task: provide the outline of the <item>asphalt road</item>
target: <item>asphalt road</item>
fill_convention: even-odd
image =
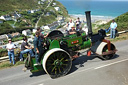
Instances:
[[[87,57],[86,54],[85,50],[83,50],[81,51],[82,55],[74,61],[73,60],[73,65],[71,71],[66,76],[59,78],[55,79],[51,79],[48,75],[43,72],[44,73],[38,73],[34,75],[32,75],[29,71],[25,72],[22,71],[23,65],[18,66],[1,70],[0,71],[0,85],[128,85],[128,40],[123,41],[114,43],[116,46],[118,50],[115,57],[113,59],[105,61],[100,60],[100,59],[93,56]]]

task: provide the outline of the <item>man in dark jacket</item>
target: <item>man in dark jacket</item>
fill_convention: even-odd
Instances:
[[[40,37],[40,32],[38,30],[35,34],[34,43],[33,41],[34,45],[34,49],[35,53],[36,63],[33,65],[37,66],[35,65],[40,65],[39,60],[39,58],[41,58],[44,52],[43,45],[42,41]]]

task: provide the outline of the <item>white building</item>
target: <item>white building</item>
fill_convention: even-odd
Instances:
[[[38,29],[33,29],[32,33],[33,32],[34,34],[37,30]]]
[[[44,30],[50,30],[49,26],[44,26]]]
[[[54,7],[56,11],[60,11],[60,7]]]
[[[7,15],[3,16],[1,16],[0,19],[5,20],[5,21],[12,20],[11,16]]]
[[[31,30],[27,29],[28,30],[24,30],[23,29],[22,34],[26,36],[31,35]]]
[[[47,0],[42,0],[40,1],[45,2]]]
[[[54,2],[52,6],[55,6],[57,4],[55,3]]]
[[[38,1],[38,4],[41,4],[41,1]]]

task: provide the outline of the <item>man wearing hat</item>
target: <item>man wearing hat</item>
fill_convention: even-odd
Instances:
[[[70,31],[69,29],[69,34],[75,34],[76,32],[75,27],[76,26],[72,25]]]
[[[8,53],[8,55],[9,57],[10,62],[11,64],[13,59],[13,64],[15,64],[14,53],[15,45],[13,44],[11,39],[8,39],[9,44],[8,42],[6,49],[7,47]],[[11,60],[11,58],[12,58],[12,59]]]

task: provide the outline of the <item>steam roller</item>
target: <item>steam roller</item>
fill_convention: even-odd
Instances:
[[[47,72],[46,73],[51,76],[50,77],[54,79],[60,77],[64,76],[67,74],[68,74],[72,67],[72,63],[74,59],[78,58],[80,53],[78,52],[79,50],[88,48],[87,55],[92,52],[94,55],[99,57],[104,60],[107,60],[113,58],[117,50],[116,49],[115,45],[110,42],[110,41],[105,39],[106,34],[104,30],[102,29],[99,30],[98,33],[94,34],[92,32],[91,22],[90,11],[85,11],[86,15],[88,30],[88,35],[83,31],[81,30],[76,32],[76,34],[68,35],[64,35],[61,31],[57,30],[54,30],[50,32],[48,36],[44,41],[44,43],[46,43],[45,47],[43,47],[44,49],[44,53],[42,57],[41,55],[39,60],[41,64],[41,65],[34,66],[35,62],[35,57],[29,57],[31,56],[26,57],[25,62],[25,68],[29,70],[33,73],[41,71]]]

